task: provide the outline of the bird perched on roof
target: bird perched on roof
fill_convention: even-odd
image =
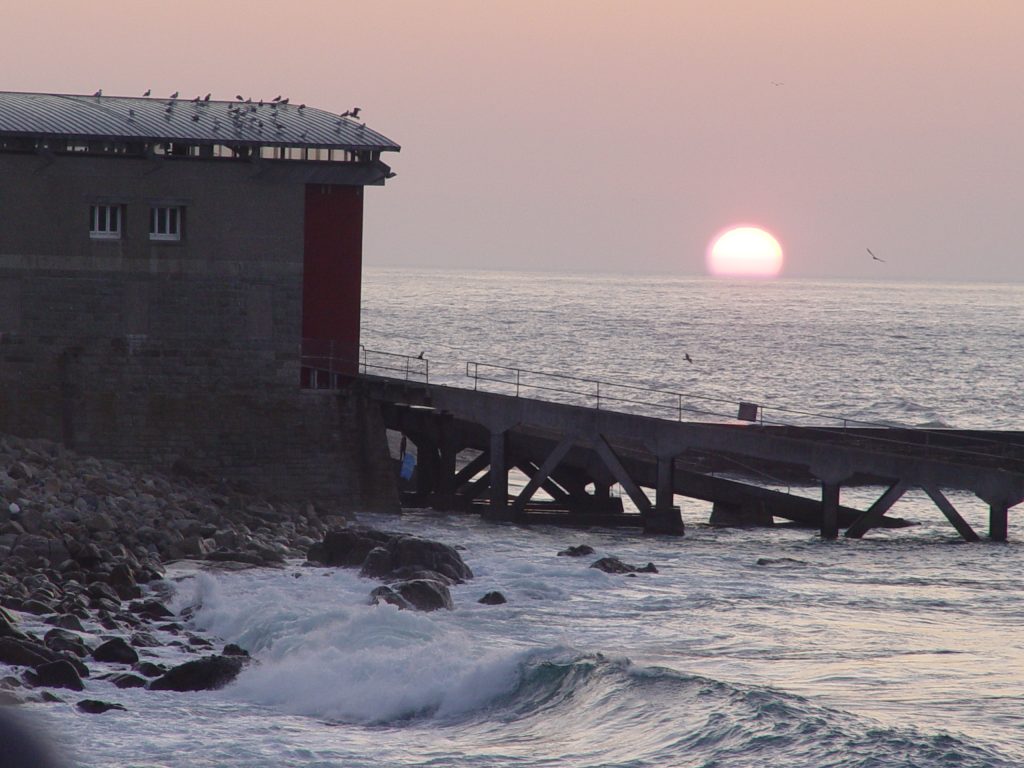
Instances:
[[[276,102],[277,102],[281,100],[281,95],[278,95],[271,101]]]
[[[198,114],[194,114],[191,119],[195,122],[198,122],[199,120],[200,119]]]
[[[179,95],[179,91],[176,91],[168,98],[173,99],[177,99]]]
[[[287,105],[289,102],[289,98],[286,97],[280,101],[280,105]]]
[[[95,97],[101,97],[103,94],[102,89],[98,89],[93,95]]]
[[[191,100],[194,104],[199,102],[201,99],[201,97],[197,96],[195,98]]]
[[[204,102],[209,102],[211,98],[212,94],[213,93],[207,93],[203,99]]]
[[[148,89],[144,92],[143,97],[149,97],[151,94],[151,89]]]
[[[301,111],[305,109],[306,107],[307,106],[303,103],[299,105],[298,110]]]
[[[235,98],[239,101],[244,101],[243,97],[240,95],[235,95],[237,96]]]

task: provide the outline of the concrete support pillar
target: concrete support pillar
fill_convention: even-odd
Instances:
[[[822,539],[834,539],[838,537],[838,518],[840,491],[841,486],[839,482],[832,482],[822,481],[822,504],[821,535]]]
[[[1001,501],[989,502],[989,537],[991,541],[1003,542],[1007,541],[1008,535],[1008,503]]]
[[[672,511],[674,506],[674,471],[675,467],[674,456],[659,456],[657,462],[657,480],[655,509],[658,514],[666,514]]]
[[[433,508],[442,509],[452,509],[454,505],[454,498],[456,490],[456,459],[458,451],[456,445],[448,436],[444,436],[441,442],[439,454],[437,498]]]
[[[436,489],[437,483],[438,456],[436,443],[420,435],[420,439],[416,443],[417,450],[416,485],[416,493],[427,497]]]
[[[507,431],[493,432],[490,437],[490,506],[490,512],[498,516],[504,516],[508,505],[508,482]]]

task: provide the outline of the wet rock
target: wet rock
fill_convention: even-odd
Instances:
[[[242,658],[217,655],[187,662],[173,668],[149,684],[151,690],[195,691],[219,689],[235,679],[243,667]]]
[[[84,657],[88,655],[89,650],[82,638],[73,632],[59,628],[50,629],[44,636],[43,641],[46,647],[55,652],[65,652],[72,653],[79,657]]]
[[[145,687],[147,682],[145,678],[139,675],[128,673],[118,673],[107,678],[118,688],[134,688]]]
[[[85,631],[80,619],[73,614],[66,613],[51,617],[44,620],[46,624],[69,630],[73,630],[79,632]]]
[[[141,661],[133,666],[133,669],[141,675],[148,678],[155,678],[161,676],[166,672],[166,668],[158,664],[147,661]]]
[[[14,621],[10,617],[10,615],[0,609],[0,638],[12,638],[22,640],[26,639],[25,634],[20,631],[15,625]]]
[[[507,603],[507,600],[500,591],[492,591],[487,593],[478,600],[478,603],[488,605],[498,605]]]
[[[557,553],[558,556],[577,557],[595,554],[595,550],[591,546],[584,544],[581,545],[571,546]]]
[[[394,570],[394,566],[391,555],[387,547],[379,546],[370,550],[363,562],[360,573],[363,576],[371,578],[385,578]]]
[[[129,609],[134,613],[149,619],[157,620],[159,619],[173,617],[174,613],[167,608],[164,604],[157,600],[135,601],[129,605]]]
[[[138,648],[149,648],[160,647],[161,643],[152,633],[146,632],[138,632],[132,634],[129,641],[132,646]]]
[[[227,656],[236,656],[248,658],[250,655],[248,651],[235,644],[226,644],[222,652],[222,655]]]
[[[444,584],[434,581],[419,579],[417,580],[398,582],[392,585],[379,587],[372,591],[370,597],[372,605],[383,602],[395,605],[400,609],[409,609],[423,611],[431,611],[441,609],[451,610],[454,606],[448,589]]]
[[[387,545],[394,535],[362,527],[348,527],[326,532],[322,541],[310,548],[307,554],[307,561],[333,567],[347,566],[352,567],[361,566],[371,550],[378,546]]]
[[[140,660],[138,654],[123,638],[118,637],[105,641],[92,652],[92,656],[96,661],[129,664],[134,664]]]
[[[11,637],[0,638],[0,662],[17,666],[26,666],[35,667],[53,661],[55,656],[49,649],[42,645],[27,640],[23,640]]]
[[[649,562],[647,565],[640,567],[628,564],[615,557],[606,557],[598,560],[591,564],[590,568],[596,568],[607,573],[616,574],[651,573],[657,573],[658,571],[654,564]]]
[[[78,691],[84,690],[84,685],[76,668],[68,660],[61,659],[45,663],[35,667],[32,671],[26,672],[26,679],[31,686],[38,687],[65,688]]]
[[[394,569],[412,568],[432,571],[443,574],[459,583],[473,578],[473,573],[463,560],[455,548],[439,542],[412,536],[402,536],[393,540],[388,546]]]
[[[127,711],[124,705],[92,699],[84,699],[76,703],[76,708],[84,713],[91,714],[101,714],[108,711],[113,710]]]

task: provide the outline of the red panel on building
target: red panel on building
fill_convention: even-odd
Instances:
[[[302,328],[304,355],[315,355],[323,360],[329,355],[333,357],[332,369],[347,373],[356,373],[359,354],[363,201],[363,187],[333,185],[307,184],[305,195],[303,305]]]

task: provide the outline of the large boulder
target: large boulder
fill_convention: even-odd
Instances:
[[[152,681],[149,685],[150,690],[172,690],[178,692],[220,689],[234,680],[240,672],[244,663],[241,657],[216,655],[187,662],[172,668],[160,677]]]
[[[60,659],[55,661],[39,665],[32,671],[26,673],[26,678],[31,685],[38,687],[48,687],[65,688],[78,691],[85,689],[77,669],[67,659]]]
[[[361,565],[371,550],[378,546],[387,545],[395,535],[367,528],[353,526],[329,531],[324,536],[323,541],[312,546],[307,553],[307,559],[311,562],[329,566],[342,566],[355,567]]]
[[[99,645],[92,653],[92,657],[97,661],[130,664],[136,664],[139,660],[138,653],[122,637],[115,637]]]
[[[396,534],[355,526],[326,532],[323,541],[310,547],[306,558],[311,562],[331,566],[361,567],[362,575],[374,578],[393,578],[416,581],[423,576],[454,584],[473,578],[473,573],[455,548],[439,542],[403,534]]]
[[[379,587],[372,591],[370,596],[372,605],[383,602],[395,605],[401,610],[408,609],[428,612],[440,609],[452,610],[454,606],[449,590],[445,585],[438,582],[424,579],[417,579],[409,581],[398,582],[392,585]]]
[[[35,667],[53,661],[57,655],[44,646],[26,639],[19,639],[11,637],[1,637],[0,642],[0,662],[17,666],[28,666]]]
[[[388,547],[392,561],[394,573],[401,574],[403,570],[425,570],[437,572],[459,583],[473,578],[473,573],[463,560],[457,550],[446,544],[413,536],[401,536],[392,541]]]

